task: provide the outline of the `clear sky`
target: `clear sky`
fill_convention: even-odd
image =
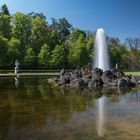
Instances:
[[[114,36],[119,37],[122,42],[124,42],[125,38],[130,37],[140,37],[140,0],[0,0],[0,6],[4,4],[8,6],[10,13],[12,14],[18,11],[25,13],[28,13],[33,11],[36,12],[43,12],[46,16],[49,22],[51,17],[58,19],[59,18],[66,17],[68,20],[73,26],[73,27],[77,27],[86,30],[96,31],[96,29],[101,27],[105,29],[106,34],[110,36]]]

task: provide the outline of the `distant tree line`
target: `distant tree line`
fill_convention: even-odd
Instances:
[[[31,12],[33,13],[25,14],[20,12],[10,15],[7,5],[3,5],[0,9],[1,9],[0,14],[0,69],[5,69],[10,68],[10,69],[14,67],[15,60],[18,59],[20,63],[20,67],[24,69],[28,69],[32,68],[37,69],[59,69],[64,68],[69,69],[82,66],[91,62],[92,64],[94,53],[95,32],[85,31],[77,28],[73,28],[66,18],[62,18],[57,20],[52,17],[50,25],[43,13],[37,13]],[[132,70],[140,70],[140,38],[127,38],[125,44],[121,43],[118,38],[111,37],[107,37],[107,40],[109,49],[110,63],[112,67],[116,67],[115,66],[117,62],[121,69]]]

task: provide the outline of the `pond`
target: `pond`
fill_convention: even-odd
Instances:
[[[39,78],[27,78],[24,77],[20,78],[1,78],[0,81],[0,140],[140,140],[140,89],[118,89],[120,88],[112,89],[103,89],[93,90],[78,88],[59,87],[55,85],[49,84],[47,82],[47,77]]]

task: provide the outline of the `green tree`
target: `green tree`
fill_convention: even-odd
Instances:
[[[121,44],[119,40],[117,39],[119,38],[108,38],[109,52],[110,59],[111,65],[113,68],[116,66],[116,62],[118,64],[119,68],[124,69],[128,68],[128,63],[129,55],[128,50],[125,45]]]
[[[48,43],[50,47],[51,45],[51,49],[52,51],[55,47],[55,46],[59,44],[59,24],[57,20],[53,18],[51,18],[52,23],[50,24],[49,29],[49,42]]]
[[[3,14],[11,16],[10,15],[8,8],[6,4],[4,4],[3,6],[2,4],[1,10]]]
[[[83,35],[84,38],[86,38],[86,32],[77,28],[75,28],[70,34],[70,41],[72,42],[76,42],[78,40],[80,35]]]
[[[65,68],[66,67],[68,62],[66,50],[63,46],[57,45],[53,51],[52,52],[50,63],[52,67],[58,69]]]
[[[0,34],[0,67],[4,67],[7,66],[8,61],[7,60],[7,52],[8,44],[8,40],[2,36]]]
[[[35,66],[36,62],[36,57],[34,52],[32,48],[28,47],[27,47],[24,60],[25,66],[30,66],[28,67],[33,66]]]
[[[54,49],[56,45],[60,45],[65,44],[65,43],[68,39],[70,34],[70,32],[72,28],[71,24],[68,22],[66,18],[59,19],[58,22],[56,19],[52,18],[51,19],[52,21],[49,27],[49,41],[48,43],[52,50]]]
[[[140,59],[139,53],[140,47],[140,38],[127,38],[125,43],[128,48],[129,48],[130,52],[130,59],[129,57],[130,62],[129,66],[131,69],[132,70],[140,69],[140,63],[139,59]]]
[[[8,9],[6,5],[3,5],[1,9],[0,16],[0,32],[3,36],[4,37],[8,39],[10,39],[11,35],[11,31],[10,18],[10,14]]]
[[[63,19],[59,19],[59,29],[58,27],[59,35],[59,42],[62,43],[65,41],[66,41],[66,40],[68,37],[70,33],[70,31],[72,27],[70,23],[68,22],[66,18],[61,18]]]
[[[18,39],[12,38],[11,39],[8,43],[8,50],[7,54],[8,60],[8,65],[10,66],[14,66],[15,61],[16,59],[20,60],[20,50],[19,52],[20,45],[20,41]]]
[[[47,24],[45,20],[39,16],[36,16],[36,17],[32,19],[32,33],[31,37],[32,47],[36,55],[38,55],[39,51],[40,53],[41,45],[42,47],[44,43],[47,43],[48,39],[48,29]]]
[[[87,49],[90,60],[91,64],[92,63],[94,56],[94,46],[95,38],[95,34],[91,33],[88,33],[87,39],[87,43],[86,46],[87,44]]]
[[[30,41],[31,29],[31,18],[28,16],[22,13],[18,12],[16,13],[12,16],[12,36],[20,41],[20,53],[22,57],[23,60],[24,56],[24,55],[26,51],[25,48],[26,50],[26,46],[30,45]]]
[[[38,13],[32,12],[28,14],[30,17],[34,18],[39,17],[45,20],[46,20],[46,16],[42,13]]]
[[[40,65],[44,65],[49,67],[49,63],[51,55],[50,47],[46,44],[44,44],[41,48],[39,55],[38,54],[39,59],[39,63]]]
[[[80,67],[88,63],[89,63],[90,60],[88,52],[86,45],[86,40],[84,36],[82,35],[84,34],[80,34],[77,41],[71,44],[70,49],[69,57],[67,58],[69,58],[69,62],[72,67],[78,67],[76,66]]]

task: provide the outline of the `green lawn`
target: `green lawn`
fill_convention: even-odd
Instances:
[[[9,77],[14,76],[56,76],[60,74],[55,72],[51,73],[49,72],[47,73],[21,73],[17,74],[13,73],[8,73],[0,74],[0,77],[8,77],[11,76]]]
[[[129,74],[134,75],[140,75],[140,71],[135,71],[137,72],[125,72],[126,75],[131,75]]]
[[[0,77],[13,76],[18,76],[16,75],[23,76],[46,76],[44,75],[49,76],[53,76],[57,75],[55,76],[59,75],[59,72],[57,71],[50,71],[46,72],[40,71],[41,72],[37,71],[39,72],[35,71],[31,72],[29,71],[25,71],[27,72],[21,72],[23,73],[16,74],[12,72],[6,72],[8,73],[4,72],[6,73],[0,73]],[[128,71],[130,72],[125,72],[126,75],[131,75],[129,74],[134,75],[140,75],[140,71],[134,72],[132,72]]]

